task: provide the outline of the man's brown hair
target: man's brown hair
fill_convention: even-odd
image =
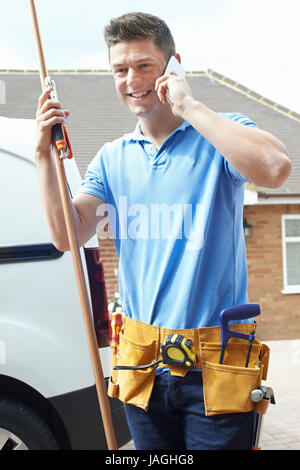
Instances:
[[[139,12],[131,12],[123,15],[117,18],[111,19],[110,23],[104,28],[104,36],[108,49],[113,45],[123,41],[127,41],[152,37],[156,46],[163,52],[167,61],[176,53],[174,40],[169,28],[163,20],[156,16],[150,14]]]

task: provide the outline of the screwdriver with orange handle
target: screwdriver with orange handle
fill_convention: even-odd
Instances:
[[[112,336],[111,345],[113,354],[116,355],[118,350],[119,344],[119,336],[122,326],[122,313],[117,312],[112,314],[111,327],[112,332]]]
[[[58,123],[58,124],[53,125],[52,130],[52,135],[57,149],[59,152],[61,160],[65,158],[72,159],[73,155],[68,135],[66,128],[64,125]],[[45,81],[45,87],[50,87],[53,89],[50,93],[50,99],[58,99],[56,88],[54,80],[49,77],[51,76],[46,76]]]

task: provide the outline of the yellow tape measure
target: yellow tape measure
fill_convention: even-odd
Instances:
[[[171,334],[165,338],[161,345],[161,353],[164,364],[183,365],[189,368],[193,366],[196,359],[196,355],[194,349],[192,345],[192,340],[186,338],[182,335],[176,334]]]

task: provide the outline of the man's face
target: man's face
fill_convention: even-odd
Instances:
[[[120,42],[110,47],[110,61],[118,95],[123,103],[130,109],[130,111],[139,117],[144,118],[150,117],[157,113],[164,105],[160,101],[155,90],[155,83],[157,78],[163,75],[166,65],[166,60],[162,51],[160,51],[154,43],[153,38],[149,38]]]

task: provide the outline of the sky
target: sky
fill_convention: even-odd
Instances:
[[[211,69],[300,114],[300,66],[299,35],[300,1],[296,0],[150,0],[112,0],[108,1],[96,0],[35,0],[40,27],[47,69],[109,69],[106,45],[103,38],[103,29],[110,19],[131,11],[140,11],[158,15],[167,22],[173,34],[177,50],[181,56],[183,65],[187,71],[200,71]],[[38,65],[28,5],[28,0],[0,0],[0,69],[37,69]]]

